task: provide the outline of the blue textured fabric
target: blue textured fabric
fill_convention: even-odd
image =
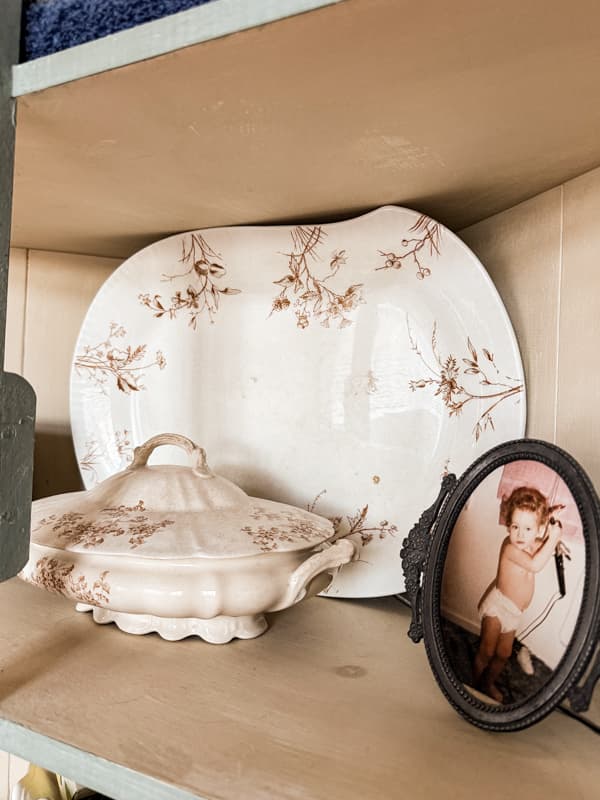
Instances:
[[[22,46],[22,61],[28,61],[147,22],[216,0],[31,0],[25,5],[24,12]]]

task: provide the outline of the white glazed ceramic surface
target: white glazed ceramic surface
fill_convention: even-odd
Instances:
[[[71,415],[76,452],[86,487],[90,487],[129,464],[134,446],[167,428],[206,445],[215,470],[252,494],[291,504],[330,518],[340,534],[348,533],[361,548],[360,558],[340,572],[327,593],[352,597],[389,595],[404,589],[398,554],[404,536],[435,497],[444,471],[462,472],[479,454],[502,441],[523,436],[525,424],[524,377],[516,340],[503,305],[487,273],[464,243],[436,222],[407,209],[385,207],[354,220],[321,226],[225,228],[185,233],[158,242],[128,259],[101,288],[84,321],[74,356],[71,383]],[[157,460],[182,463],[180,453],[164,447]]]
[[[163,433],[137,449],[132,465],[90,490],[45,498],[34,503],[32,518],[32,541],[37,545],[73,553],[91,553],[95,556],[136,556],[146,559],[229,559],[266,553],[310,549],[334,537],[334,528],[329,520],[299,508],[251,497],[229,481],[215,474],[207,465],[204,451],[186,438]],[[171,465],[149,466],[146,461],[155,448],[165,445],[177,446],[189,453],[195,466]]]
[[[30,559],[19,576],[33,585],[75,599],[84,610],[93,610],[96,622],[115,622],[121,629],[134,633],[159,632],[163,638],[178,639],[194,634],[216,643],[259,635],[267,628],[263,613],[284,609],[327,587],[338,568],[356,556],[357,547],[349,540],[332,541],[335,532],[331,522],[301,509],[249,497],[232,483],[211,472],[203,450],[179,435],[163,434],[137,448],[130,466],[92,489],[39,500],[33,503]],[[166,444],[183,448],[192,458],[192,466],[163,465],[149,466],[146,461],[156,447]]]

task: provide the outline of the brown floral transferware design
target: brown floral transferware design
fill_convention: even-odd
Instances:
[[[86,441],[86,451],[79,461],[80,470],[90,475],[94,483],[98,483],[98,476],[96,468],[99,461],[105,454],[104,450],[95,438]]]
[[[329,327],[332,322],[338,322],[338,328],[352,326],[353,320],[347,315],[364,301],[362,297],[362,284],[351,285],[342,293],[336,292],[327,282],[333,278],[347,261],[346,250],[335,250],[329,260],[329,273],[320,278],[311,272],[309,260],[320,260],[317,251],[327,235],[320,226],[308,227],[298,226],[291,231],[293,246],[292,252],[283,254],[288,258],[287,273],[273,284],[283,287],[272,303],[271,314],[292,308],[296,318],[297,327],[304,329],[308,327],[312,318],[320,322],[323,327]]]
[[[366,374],[356,374],[351,378],[350,383],[354,396],[361,396],[365,394],[370,395],[375,395],[378,393],[379,389],[378,379],[373,370],[369,370]]]
[[[126,429],[115,431],[115,442],[117,451],[122,458],[123,463],[128,464],[132,462],[134,454],[134,447],[131,440],[131,433]]]
[[[272,525],[245,526],[240,529],[251,538],[253,543],[263,552],[270,552],[278,549],[279,543],[284,542],[294,543],[304,541],[308,543],[323,540],[322,530],[318,528],[309,520],[299,518],[295,512],[285,512],[271,511],[261,506],[256,506],[248,512],[248,516],[258,521],[272,522]]]
[[[205,312],[207,313],[210,323],[214,323],[214,317],[220,307],[220,296],[240,294],[241,290],[229,287],[220,287],[217,282],[224,278],[227,273],[222,263],[222,257],[214,251],[200,234],[191,234],[189,247],[186,249],[186,239],[182,238],[182,255],[179,262],[189,266],[188,270],[180,274],[163,275],[163,280],[170,281],[190,276],[197,280],[196,284],[189,283],[185,291],[177,290],[170,300],[170,305],[165,305],[160,294],[152,295],[144,292],[138,296],[139,301],[154,313],[155,317],[160,318],[166,315],[172,320],[182,311],[189,311],[189,324],[195,331],[199,316]]]
[[[94,437],[86,442],[86,450],[79,462],[80,470],[89,474],[94,482],[98,483],[98,476],[96,468],[100,460],[106,456],[106,451]],[[121,457],[122,464],[129,465],[133,459],[133,446],[130,432],[126,429],[114,431],[114,434],[117,451]]]
[[[128,394],[146,389],[142,382],[145,371],[157,365],[161,371],[166,365],[166,359],[160,350],[156,351],[155,360],[149,363],[146,361],[147,355],[147,345],[143,345],[118,347],[113,340],[125,338],[127,331],[124,327],[114,322],[110,324],[108,337],[103,341],[95,345],[86,345],[81,353],[75,356],[74,366],[79,374],[87,374],[92,381],[107,395],[107,381],[114,379],[117,387],[121,392]]]
[[[90,587],[85,575],[74,575],[75,565],[66,563],[46,555],[38,560],[30,573],[26,569],[20,574],[27,582],[51,592],[76,599],[81,602],[96,606],[108,605],[111,588],[107,578],[109,571],[103,571]]]
[[[359,509],[352,515],[328,517],[334,527],[334,540],[359,534],[363,548],[375,539],[382,540],[389,536],[393,536],[398,532],[398,527],[387,520],[380,521],[378,525],[369,525],[367,519],[369,508],[368,504]],[[327,490],[323,490],[317,495],[312,503],[307,507],[308,511],[313,512],[318,502]],[[378,479],[373,482],[378,483],[380,480],[379,476],[374,476]]]
[[[426,377],[410,380],[409,385],[412,392],[435,386],[434,396],[441,397],[450,417],[459,416],[467,405],[473,401],[483,401],[486,407],[477,419],[473,429],[476,442],[487,429],[495,430],[492,413],[499,404],[511,397],[515,397],[523,392],[523,383],[518,380],[502,374],[496,365],[494,356],[487,348],[482,348],[480,355],[468,337],[467,339],[468,357],[462,359],[462,366],[452,353],[445,358],[440,357],[437,344],[437,323],[434,322],[431,343],[431,348],[435,361],[433,365],[427,361],[412,334],[407,318],[408,331],[411,348],[417,355],[430,374]],[[483,389],[470,390],[461,384],[465,376],[472,376]]]
[[[422,262],[424,248],[428,249],[429,258],[439,257],[440,253],[441,226],[425,215],[421,215],[413,226],[408,230],[416,235],[410,238],[406,237],[400,242],[404,252],[397,253],[378,250],[379,254],[385,259],[383,266],[377,267],[375,271],[387,269],[399,269],[404,265],[406,260],[411,261],[417,268],[416,277],[421,280],[431,275],[431,268]]]
[[[103,508],[98,519],[86,520],[84,514],[77,512],[67,512],[61,515],[51,515],[40,520],[33,533],[39,531],[43,526],[51,525],[54,533],[69,546],[82,545],[86,550],[102,544],[109,537],[118,537],[129,533],[129,541],[131,551],[140,546],[158,531],[174,524],[174,520],[166,519],[152,523],[145,514],[146,510],[143,499],[134,506],[121,506]]]
[[[378,390],[378,386],[377,379],[373,371],[369,370],[367,377],[367,390],[366,390],[368,394],[376,394]]]

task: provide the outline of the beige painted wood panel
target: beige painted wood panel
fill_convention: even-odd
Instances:
[[[342,218],[391,202],[417,208],[455,229],[473,223],[600,164],[600,104],[589,100],[600,95],[600,4],[595,0],[570,0],[566,22],[564,4],[541,0],[493,2],[432,0],[421,4],[398,0],[348,0],[331,6],[18,98],[13,241],[18,246],[124,257],[168,233],[210,226]]]
[[[600,371],[598,367],[600,346],[600,170],[595,170],[564,185],[564,201],[563,269],[560,314],[560,339],[558,351],[559,374],[557,443],[571,452],[581,462],[600,491]]]
[[[88,614],[76,614],[72,603],[14,580],[0,586],[0,603],[14,611],[0,617],[0,715],[89,752],[176,785],[209,800],[391,800],[413,797],[425,800],[452,797],[500,800],[515,796],[538,800],[554,797],[585,800],[594,797],[600,781],[597,737],[582,725],[556,712],[532,729],[510,735],[493,735],[470,726],[451,709],[438,689],[428,667],[424,647],[412,644],[407,636],[410,612],[393,598],[357,602],[314,598],[270,617],[271,629],[258,638],[215,647],[194,638],[170,643],[157,637],[125,635],[113,626],[96,626]],[[85,783],[85,775],[69,776]]]
[[[79,330],[86,312],[95,294],[105,280],[119,264],[118,260],[43,251],[29,251],[29,272],[27,296],[24,355],[24,374],[37,393],[36,445],[34,481],[34,498],[80,488],[80,478],[73,450],[69,420],[69,385],[71,361]]]
[[[11,248],[9,255],[9,263],[5,355],[4,367],[6,371],[22,374],[23,368],[23,354],[27,281],[27,251],[23,249]]]
[[[9,800],[9,771],[10,755],[4,752],[0,752],[0,800]]]
[[[558,187],[460,232],[460,236],[477,254],[493,280],[506,307],[517,336],[526,374],[527,406],[527,435],[551,441],[555,440],[555,425],[557,378],[557,359],[561,238],[562,189]]]
[[[9,789],[12,790],[16,783],[24,777],[29,768],[29,762],[14,755],[10,755],[8,767],[8,781]]]
[[[24,362],[25,375],[36,391],[38,399],[37,421],[39,427],[63,427],[69,425],[69,381],[71,360],[79,330],[87,309],[98,289],[120,262],[116,260],[69,254],[39,251],[29,251],[29,271]]]

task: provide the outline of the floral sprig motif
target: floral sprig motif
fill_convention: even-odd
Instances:
[[[461,415],[466,406],[473,401],[483,401],[484,409],[478,417],[473,428],[473,434],[477,442],[483,433],[489,429],[495,430],[492,413],[500,403],[523,392],[523,382],[501,373],[496,364],[494,355],[486,348],[481,348],[481,355],[467,336],[468,357],[464,357],[459,361],[452,353],[444,358],[439,353],[437,339],[437,323],[434,322],[431,340],[431,350],[435,361],[431,365],[423,354],[411,331],[407,317],[407,325],[411,349],[415,352],[429,373],[426,377],[410,380],[408,385],[412,391],[435,387],[434,397],[440,397],[447,410],[450,417]],[[464,376],[473,376],[470,380],[475,381],[479,389],[467,388],[463,385]]]
[[[248,526],[241,527],[241,531],[247,534],[252,540],[253,544],[257,546],[262,552],[270,552],[278,549],[279,544],[285,542],[295,543],[302,541],[311,542],[314,538],[314,531],[308,522],[302,521],[298,521],[284,530],[275,525],[268,527],[264,525],[260,525],[256,527]]]
[[[337,322],[339,328],[349,327],[353,321],[347,314],[353,310],[362,302],[362,284],[351,285],[342,293],[335,291],[328,283],[347,261],[346,250],[335,250],[328,261],[329,272],[320,278],[311,271],[310,261],[320,260],[317,251],[327,235],[320,226],[308,227],[298,226],[291,231],[293,247],[292,252],[284,254],[288,261],[286,275],[273,283],[281,287],[281,291],[273,301],[270,315],[292,308],[296,318],[297,327],[304,329],[309,326],[311,318],[318,320],[323,327],[329,327],[331,322]]]
[[[75,565],[62,562],[55,558],[45,556],[38,560],[30,573],[27,569],[20,574],[27,581],[50,592],[72,597],[82,602],[97,606],[108,605],[111,588],[107,580],[108,570],[102,572],[90,587],[85,575],[73,575]]]
[[[347,515],[346,517],[338,516],[331,519],[336,533],[336,539],[348,536],[355,534],[360,536],[362,547],[366,546],[376,538],[380,540],[384,539],[389,535],[393,536],[397,533],[398,529],[396,525],[391,523],[387,520],[383,520],[376,524],[369,525],[367,519],[369,507],[368,504],[356,511],[354,515]]]
[[[90,474],[92,480],[96,483],[98,482],[98,476],[96,468],[97,464],[104,454],[104,450],[103,449],[96,439],[93,438],[85,442],[86,451],[79,461],[80,470]]]
[[[440,252],[441,226],[425,215],[421,215],[413,226],[408,230],[416,236],[402,238],[401,245],[404,250],[399,253],[392,252],[378,251],[385,260],[383,265],[376,268],[376,271],[387,269],[400,269],[408,259],[417,267],[416,277],[421,280],[431,275],[431,268],[423,263],[423,252],[428,253],[430,258],[438,257]]]
[[[100,461],[106,457],[106,449],[93,437],[85,442],[86,451],[79,460],[79,464],[81,472],[89,473],[92,482],[97,483],[99,479],[97,471],[97,467]],[[114,430],[114,435],[115,445],[118,453],[121,457],[121,466],[129,465],[133,459],[133,447],[130,432],[126,429]]]
[[[364,548],[375,539],[383,540],[388,536],[394,536],[398,531],[398,526],[384,519],[377,524],[369,524],[368,517],[369,506],[367,504],[351,515],[328,517],[334,528],[334,540],[354,535],[360,535],[361,544]],[[327,492],[323,489],[315,498],[312,503],[307,506],[308,511],[313,512],[319,500]]]
[[[254,545],[264,552],[270,552],[278,549],[280,543],[286,542],[293,543],[304,541],[313,542],[322,538],[322,531],[309,520],[299,518],[297,514],[293,512],[270,510],[261,506],[256,506],[247,513],[255,521],[264,523],[256,526],[248,525],[242,527],[241,531],[250,537]]]
[[[135,506],[122,505],[101,509],[97,519],[86,520],[84,514],[77,512],[67,512],[61,515],[52,515],[39,521],[34,532],[49,524],[54,532],[70,546],[80,545],[87,549],[100,545],[109,537],[119,537],[128,533],[130,549],[135,549],[160,530],[174,524],[174,520],[166,519],[152,522],[144,515],[148,512],[142,499]]]
[[[118,390],[128,394],[145,389],[142,380],[146,370],[156,366],[161,370],[166,366],[166,360],[161,350],[157,350],[153,361],[147,361],[147,345],[143,344],[135,346],[129,345],[118,346],[114,341],[126,337],[127,331],[123,326],[113,322],[110,326],[107,338],[103,341],[95,345],[86,345],[81,353],[75,356],[74,366],[79,374],[87,374],[92,381],[100,388],[103,393],[107,395],[107,383],[114,378]]]
[[[126,429],[121,430],[115,430],[114,435],[117,451],[121,457],[124,464],[129,464],[133,461],[134,449],[132,442],[132,438],[130,432]]]
[[[206,312],[210,322],[214,324],[214,317],[219,309],[221,296],[240,294],[241,290],[229,287],[220,287],[217,282],[226,276],[226,269],[222,263],[222,257],[213,250],[200,234],[191,234],[189,247],[186,247],[186,239],[182,238],[182,254],[179,262],[190,266],[184,273],[163,276],[163,280],[168,281],[191,276],[196,283],[189,283],[185,291],[177,290],[170,299],[169,306],[164,303],[160,294],[141,293],[138,297],[139,301],[154,313],[156,319],[168,315],[168,319],[174,319],[180,311],[189,311],[189,324],[195,331],[199,316]]]

